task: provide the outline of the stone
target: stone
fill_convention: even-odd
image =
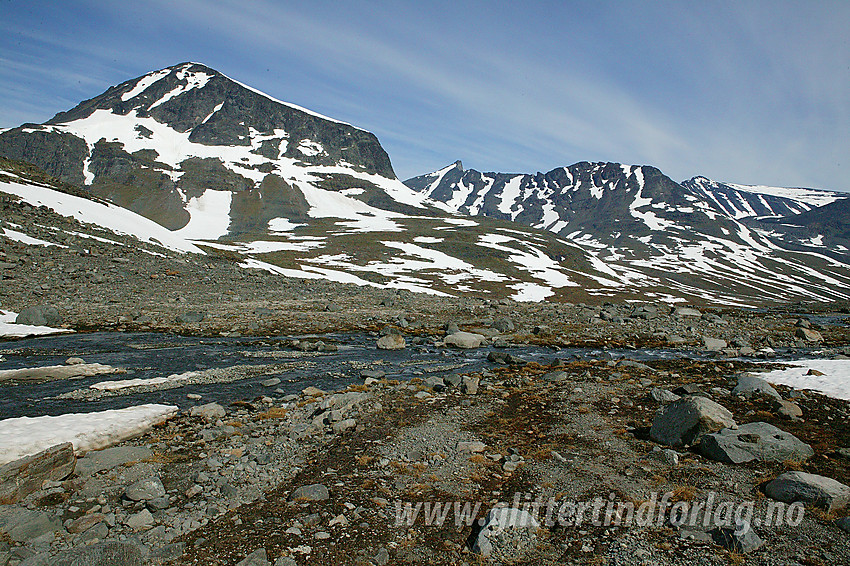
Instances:
[[[85,364],[85,362],[82,358],[76,357],[69,357],[65,362],[66,365],[80,365]]]
[[[41,511],[25,509],[12,508],[0,510],[0,533],[6,533],[13,542],[27,542],[46,534],[56,532],[63,528],[60,520],[51,514]]]
[[[725,340],[713,338],[706,336],[702,337],[703,344],[705,349],[709,351],[718,352],[723,350],[727,348],[727,343]]]
[[[406,342],[403,336],[396,334],[387,334],[387,335],[380,337],[377,341],[376,345],[378,349],[385,350],[398,350],[406,348]]]
[[[731,551],[746,554],[754,551],[764,545],[764,542],[752,528],[748,521],[742,519],[737,521],[733,527],[719,527],[710,532],[715,543]]]
[[[441,377],[436,376],[432,376],[425,379],[423,383],[425,387],[432,390],[436,392],[440,392],[445,390],[446,386],[444,379]]]
[[[136,531],[146,530],[152,527],[154,523],[154,518],[150,511],[146,508],[141,511],[129,517],[125,524],[130,528]]]
[[[808,328],[798,327],[795,332],[795,337],[800,338],[807,342],[814,343],[819,343],[824,341],[824,338],[821,333],[815,330]]]
[[[271,566],[271,563],[268,559],[265,548],[260,549],[256,550],[250,554],[244,559],[237,564],[237,566]]]
[[[329,490],[324,484],[313,484],[312,485],[302,486],[293,491],[289,498],[290,501],[321,501],[329,499]]]
[[[675,447],[686,446],[697,444],[703,435],[736,426],[732,414],[724,407],[706,398],[697,396],[688,396],[662,407],[655,416],[650,432],[650,438],[656,442]]]
[[[463,442],[458,442],[457,447],[458,451],[462,452],[479,453],[483,452],[486,448],[486,444],[482,442],[478,441],[473,441],[467,442],[461,441]]]
[[[16,317],[15,324],[42,326],[59,326],[62,322],[62,318],[59,313],[57,308],[49,305],[36,305],[22,310]]]
[[[692,317],[699,318],[703,315],[700,311],[694,308],[686,307],[677,307],[674,311],[673,315],[677,317]]]
[[[462,381],[462,376],[459,374],[449,374],[442,377],[444,384],[448,387],[456,387],[460,385]]]
[[[767,423],[761,422],[755,422],[741,425],[735,430],[726,428],[716,433],[705,435],[699,445],[700,453],[713,460],[729,463],[738,464],[753,461],[772,462],[803,461],[814,455],[813,448],[793,435]]]
[[[668,390],[661,388],[657,387],[653,387],[650,392],[650,397],[657,402],[662,403],[671,403],[680,399],[680,396]]]
[[[203,405],[192,407],[190,410],[190,415],[194,417],[200,417],[211,422],[226,417],[226,411],[219,403],[209,403]]]
[[[378,551],[375,556],[372,557],[372,562],[377,566],[385,566],[389,563],[390,557],[388,550],[385,547],[381,547]]]
[[[462,380],[461,387],[462,393],[469,395],[473,395],[477,394],[480,380],[476,377],[464,376]]]
[[[302,390],[302,394],[309,397],[316,397],[326,395],[325,391],[320,389],[313,386],[309,386]]]
[[[843,517],[836,520],[835,523],[838,528],[845,532],[850,533],[850,516],[846,516],[848,517]]]
[[[9,504],[16,503],[28,495],[40,490],[44,481],[62,481],[74,472],[76,464],[76,457],[71,443],[65,443],[54,446],[36,454],[6,464],[0,467],[0,504]]]
[[[737,386],[732,390],[732,394],[743,397],[748,399],[759,396],[770,397],[777,400],[782,400],[781,395],[774,389],[770,383],[758,377],[748,374],[744,374],[738,378]]]
[[[500,318],[494,321],[492,327],[502,333],[510,332],[514,331],[515,327],[514,323],[510,318],[504,317],[505,318]]]
[[[206,312],[190,312],[182,313],[176,316],[175,321],[180,324],[196,324],[200,323],[204,320],[206,316]]]
[[[790,401],[785,400],[781,400],[776,403],[774,407],[777,414],[787,419],[793,420],[800,419],[803,415],[802,407]]]
[[[297,566],[297,562],[290,557],[286,556],[281,556],[275,561],[274,566]]]
[[[262,381],[261,384],[264,387],[274,387],[280,384],[282,379],[274,377],[276,378],[272,378]]]
[[[357,420],[351,418],[336,422],[332,426],[334,432],[338,434],[351,430],[355,429],[357,425]]]
[[[127,487],[123,496],[133,501],[146,501],[161,497],[166,495],[166,491],[159,477],[153,476],[136,482]]]
[[[88,546],[78,548],[60,553],[50,561],[50,566],[144,566],[147,562],[141,549],[138,545],[128,541],[119,541],[111,540]]]
[[[101,513],[92,513],[90,514],[84,515],[72,521],[65,529],[70,533],[81,533],[88,530],[95,525],[105,520],[105,515]]]
[[[785,472],[765,486],[765,494],[770,498],[787,503],[800,502],[818,507],[824,508],[831,512],[843,509],[850,501],[850,487],[835,480],[827,477],[798,471]]]
[[[506,507],[491,509],[486,516],[480,530],[475,536],[470,549],[475,553],[487,558],[504,562],[513,562],[519,560],[536,546],[537,542],[536,532],[539,527],[537,520],[526,510]]]
[[[460,331],[446,337],[444,341],[447,346],[451,346],[463,349],[474,349],[481,346],[485,338],[483,335],[461,331]]]
[[[565,381],[569,378],[569,374],[563,371],[557,370],[555,371],[549,372],[543,375],[541,379],[546,382],[551,383],[557,383]]]
[[[137,447],[133,446],[119,446],[96,451],[88,452],[84,457],[77,459],[76,470],[77,475],[84,477],[92,475],[101,471],[109,470],[129,463],[143,461],[153,458],[153,453],[151,449],[146,446]]]

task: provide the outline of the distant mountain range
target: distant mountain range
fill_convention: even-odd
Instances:
[[[806,189],[784,189],[723,184],[699,177],[678,184],[653,167],[585,162],[534,175],[486,173],[463,169],[460,162],[403,183],[396,178],[389,157],[373,133],[270,97],[199,63],[183,63],[122,83],[42,124],[28,124],[0,132],[0,157],[30,163],[57,179],[56,183],[13,174],[0,175],[0,191],[62,210],[101,225],[108,224],[100,209],[80,202],[68,206],[70,185],[76,198],[111,202],[137,216],[122,215],[122,226],[106,226],[184,252],[200,251],[233,259],[247,268],[260,268],[290,276],[326,279],[421,292],[507,297],[519,300],[627,298],[740,304],[813,299],[850,298],[846,194]],[[149,226],[151,220],[167,230],[161,234]]]

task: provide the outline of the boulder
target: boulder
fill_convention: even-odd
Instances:
[[[312,485],[302,486],[293,491],[289,498],[290,501],[321,501],[329,499],[329,490],[324,484],[313,484]]]
[[[795,332],[795,337],[800,338],[807,342],[815,343],[819,343],[824,341],[824,339],[820,332],[810,329],[811,328],[798,327]]]
[[[555,370],[556,371],[549,372],[543,375],[541,379],[546,382],[551,383],[557,383],[565,381],[569,379],[569,374],[563,371]]]
[[[698,396],[688,396],[659,409],[653,422],[650,432],[651,439],[662,444],[676,447],[697,444],[704,435],[726,428],[735,426],[732,414],[724,407],[706,398]]]
[[[154,524],[154,518],[150,511],[146,508],[141,511],[129,517],[126,522],[126,526],[136,531],[141,531],[150,529]]]
[[[479,334],[460,331],[445,337],[445,343],[447,346],[451,346],[463,349],[472,349],[480,347],[483,342],[485,337]]]
[[[765,486],[765,494],[770,498],[787,503],[800,502],[833,511],[842,510],[850,501],[850,487],[828,477],[797,471],[783,473]]]
[[[25,309],[20,312],[15,319],[16,324],[40,326],[57,326],[62,324],[62,318],[59,313],[57,308],[49,305],[36,305]]]
[[[477,394],[479,386],[479,378],[468,376],[464,376],[462,380],[461,387],[462,393],[469,395],[473,395]]]
[[[781,395],[774,389],[770,383],[756,376],[748,374],[745,374],[739,377],[736,387],[732,390],[732,394],[746,398],[759,397],[761,396],[770,397],[777,400],[782,400]]]
[[[16,503],[28,495],[41,489],[42,483],[47,480],[58,481],[63,480],[74,472],[76,464],[76,457],[71,443],[64,443],[49,448],[37,454],[8,463],[0,467],[0,504],[9,504]]]
[[[667,403],[671,403],[680,399],[681,397],[669,390],[657,387],[653,387],[650,392],[650,397],[657,402],[666,404]]]
[[[799,420],[803,415],[802,407],[790,401],[784,400],[780,400],[775,403],[774,409],[778,415],[791,420]]]
[[[519,560],[536,546],[537,542],[536,532],[539,527],[537,520],[525,510],[513,508],[503,507],[490,510],[485,518],[480,530],[472,541],[471,547],[472,551],[484,557],[503,562],[514,562]]]
[[[405,348],[406,344],[404,337],[398,334],[388,334],[378,338],[376,345],[378,349],[385,350],[399,350]]]
[[[133,501],[146,501],[165,496],[166,491],[159,477],[153,476],[136,482],[127,487],[124,494],[125,497]]]
[[[742,424],[735,430],[726,428],[716,433],[705,435],[699,445],[699,451],[705,456],[713,460],[729,463],[738,464],[753,461],[771,462],[802,461],[814,455],[813,448],[793,435],[767,423],[761,422]]]

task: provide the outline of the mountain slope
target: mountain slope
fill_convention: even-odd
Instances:
[[[653,167],[583,162],[536,175],[491,173],[464,170],[460,161],[438,171],[409,180],[404,184],[441,203],[444,210],[466,214],[503,218],[562,235],[608,265],[632,289],[654,289],[657,294],[665,292],[736,304],[788,300],[793,298],[828,299],[847,297],[845,286],[850,278],[846,259],[826,252],[813,240],[794,239],[776,223],[762,222],[763,217],[776,217],[803,212],[846,197],[842,194],[804,189],[776,189],[719,184],[699,176],[680,185]]]

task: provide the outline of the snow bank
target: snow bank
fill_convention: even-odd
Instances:
[[[758,376],[773,384],[779,384],[801,389],[813,390],[838,399],[850,400],[850,360],[822,360],[799,360],[793,362],[794,367],[781,370],[775,370]],[[825,375],[806,375],[810,370],[814,370]]]
[[[182,374],[173,374],[167,377],[143,378],[139,378],[124,380],[116,380],[99,382],[89,386],[90,389],[105,391],[114,391],[133,387],[146,386],[153,387],[172,384],[182,382],[201,375],[199,372],[190,371]]]
[[[14,323],[18,313],[8,311],[4,311],[0,310],[0,337],[23,337],[35,335],[42,335],[72,332],[74,330],[52,328],[47,326],[39,326],[19,324]]]
[[[67,414],[58,416],[24,417],[0,420],[0,465],[37,453],[57,444],[71,442],[78,453],[105,448],[132,437],[139,435],[176,414],[178,407],[164,405],[148,404],[121,409],[81,414]]]

